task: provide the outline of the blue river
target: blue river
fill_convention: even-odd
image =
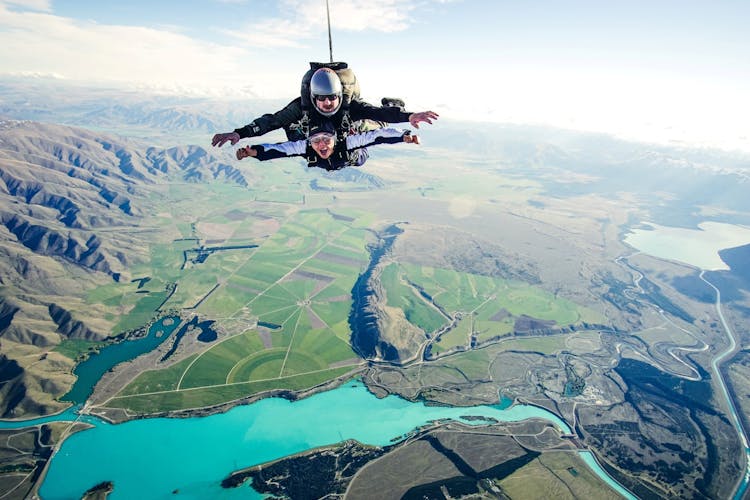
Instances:
[[[427,406],[394,396],[378,399],[360,382],[354,381],[332,390],[295,402],[279,398],[267,398],[250,405],[238,406],[225,413],[185,419],[160,418],[136,420],[116,425],[99,422],[92,428],[69,437],[52,459],[39,494],[46,500],[78,498],[89,488],[104,481],[115,483],[111,499],[148,498],[177,498],[263,498],[246,484],[236,489],[221,489],[220,482],[232,471],[351,438],[370,445],[386,445],[433,421],[447,419],[482,425],[488,421],[464,420],[465,415],[513,422],[537,417],[550,422],[567,434],[570,428],[554,415],[534,406],[516,405],[509,409],[490,405],[465,408]]]
[[[57,421],[82,421],[94,427],[68,437],[53,458],[40,491],[42,498],[47,500],[77,498],[94,485],[108,480],[114,483],[113,500],[137,497],[143,499],[192,498],[264,498],[247,484],[233,489],[222,489],[219,482],[233,471],[348,439],[354,439],[366,444],[383,446],[403,439],[418,428],[435,421],[448,419],[472,425],[486,424],[491,419],[508,422],[534,418],[548,421],[568,435],[570,428],[554,414],[535,406],[517,405],[508,408],[507,402],[464,408],[427,406],[421,403],[412,403],[396,396],[377,399],[360,381],[353,381],[336,389],[295,402],[279,398],[268,398],[250,405],[238,406],[225,413],[186,419],[144,419],[113,425],[89,415],[77,415],[78,405],[59,414],[26,421],[0,421],[0,429],[15,429]],[[626,499],[635,500],[635,496],[610,477],[589,451],[580,451],[579,455],[598,476]],[[466,420],[467,416],[482,417],[487,420]]]

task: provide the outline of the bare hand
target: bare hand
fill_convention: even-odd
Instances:
[[[235,145],[240,139],[239,133],[235,132],[229,133],[222,133],[214,135],[212,139],[212,146],[216,146],[220,147],[224,145],[227,141],[231,142],[231,145]]]
[[[257,151],[250,146],[246,146],[242,148],[239,148],[236,152],[236,156],[238,160],[240,160],[247,157],[256,157],[257,155]]]
[[[419,144],[420,144],[420,141],[419,136],[415,135],[407,135],[405,136],[404,137],[404,142],[408,143]]]
[[[432,111],[427,111],[423,112],[412,113],[409,117],[409,121],[411,125],[415,128],[419,128],[419,122],[425,122],[432,125],[432,121],[437,119],[439,116],[438,114]]]

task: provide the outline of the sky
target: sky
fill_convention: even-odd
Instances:
[[[355,70],[365,99],[376,104],[382,96],[402,97],[410,111],[435,110],[445,119],[451,119],[551,125],[570,129],[602,132],[643,141],[750,151],[750,28],[750,1],[721,0],[514,0],[329,0],[334,60],[345,61]],[[99,0],[0,0],[0,76],[46,77],[190,95],[209,95],[222,98],[248,97],[290,99],[299,93],[299,82],[310,61],[328,61],[329,55],[325,0]]]

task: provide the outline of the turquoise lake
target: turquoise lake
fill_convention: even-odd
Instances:
[[[164,317],[150,327],[146,336],[133,340],[128,340],[104,347],[97,353],[92,354],[89,358],[76,366],[74,373],[77,377],[76,382],[68,393],[63,396],[60,400],[71,402],[75,404],[83,404],[91,394],[95,385],[107,371],[117,364],[134,359],[143,354],[151,351],[167,339],[180,324],[179,317]]]
[[[114,481],[114,489],[110,499],[223,498],[263,498],[246,484],[236,489],[222,489],[219,482],[233,471],[317,447],[352,439],[371,445],[385,445],[432,421],[444,419],[461,420],[463,416],[478,416],[505,421],[517,421],[533,418],[540,418],[552,423],[568,434],[570,428],[554,415],[540,408],[521,405],[506,409],[491,405],[463,408],[427,406],[391,396],[379,400],[360,382],[350,382],[336,389],[294,402],[278,398],[267,398],[250,405],[238,406],[225,413],[186,419],[142,419],[115,425],[99,423],[94,428],[76,434],[67,439],[52,460],[40,493],[44,500],[79,498],[86,490],[103,481]],[[466,421],[472,425],[486,422]]]

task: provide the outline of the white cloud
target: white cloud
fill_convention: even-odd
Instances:
[[[258,22],[238,30],[222,30],[223,33],[239,40],[248,46],[260,48],[271,48],[275,47],[296,48],[305,47],[301,40],[311,37],[312,32],[307,25],[303,27],[293,21],[276,19]]]
[[[0,3],[0,9],[2,9],[3,5],[9,5],[16,9],[21,8],[21,9],[37,11],[44,12],[52,12],[51,0],[6,0],[1,2]]]
[[[279,10],[284,17],[254,21],[236,30],[227,30],[223,32],[234,37],[253,47],[305,47],[303,41],[324,33],[327,26],[326,8],[325,3],[320,0],[284,0],[280,2]],[[416,8],[413,4],[392,0],[382,0],[375,2],[364,0],[351,0],[345,1],[329,1],[331,25],[333,30],[350,31],[356,32],[369,30],[383,32],[395,32],[407,29],[410,24],[409,14]]]
[[[105,24],[53,15],[49,0],[23,0],[24,8],[16,8],[21,2],[0,0],[0,74],[52,74],[73,80],[108,82],[122,82],[166,88],[215,87],[224,88],[253,86],[254,94],[264,97],[282,97],[297,92],[299,67],[268,66],[269,53],[251,52],[260,47],[307,48],[306,43],[325,32],[325,3],[319,0],[280,0],[279,11],[284,18],[261,19],[239,30],[227,32],[244,43],[223,45],[188,37],[180,27],[167,25],[151,28],[136,26]],[[379,4],[358,0],[331,0],[331,22],[335,30],[367,30],[388,31],[404,29],[409,25],[408,15],[414,7],[397,4],[395,0],[382,0]]]
[[[207,86],[213,83],[223,86],[234,80],[241,81],[248,76],[242,65],[249,57],[246,51],[238,48],[196,40],[170,29],[155,29],[133,26],[99,24],[92,21],[81,21],[41,12],[17,11],[7,8],[7,4],[0,4],[0,70],[7,73],[54,74],[74,80],[143,83],[156,85],[189,87],[193,85]]]
[[[411,20],[409,16],[417,6],[413,3],[396,0],[382,0],[375,2],[364,0],[353,0],[345,2],[332,2],[331,21],[332,27],[342,30],[358,31],[371,30],[386,32],[393,32],[405,30],[410,26]]]

